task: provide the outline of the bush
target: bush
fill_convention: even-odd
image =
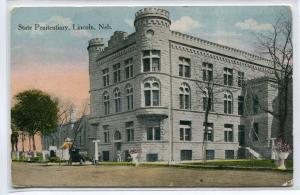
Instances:
[[[59,157],[50,157],[49,160],[49,162],[60,162],[60,161]]]

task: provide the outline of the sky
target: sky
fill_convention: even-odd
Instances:
[[[87,49],[88,41],[93,38],[102,37],[106,43],[114,31],[124,31],[130,33],[134,32],[134,28],[133,24],[135,12],[143,7],[51,7],[32,7],[15,8],[10,12],[11,22],[11,90],[12,96],[24,90],[34,88],[40,89],[59,99],[62,102],[73,102],[78,109],[88,101],[89,97],[88,56]],[[279,15],[290,15],[289,7],[275,6],[238,6],[234,7],[226,6],[211,6],[209,7],[163,7],[170,12],[170,18],[172,22],[171,29],[177,31],[195,36],[207,40],[233,47],[253,53],[257,52],[256,35],[262,33],[271,32],[272,26]],[[49,31],[19,30],[20,23],[24,26],[31,26],[36,24],[45,25],[54,25],[58,24],[71,26],[73,24],[86,25],[90,24],[96,27],[100,24],[109,24],[112,29],[91,31]]]

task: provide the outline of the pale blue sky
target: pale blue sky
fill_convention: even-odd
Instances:
[[[45,72],[45,75],[49,75],[51,71],[54,75],[62,71],[70,73],[76,71],[85,71],[84,76],[88,78],[88,54],[86,49],[89,39],[97,37],[102,37],[106,42],[114,31],[125,31],[129,33],[134,32],[133,23],[135,12],[143,7],[107,7],[103,8],[89,7],[76,7],[30,8],[16,8],[11,11],[11,56],[12,78],[18,79],[22,75],[22,82],[12,82],[12,92],[14,93],[27,87],[36,87],[35,83],[40,83],[39,87],[43,86],[42,81],[32,78],[40,72]],[[290,14],[289,7],[275,6],[237,6],[233,7],[227,6],[212,6],[208,7],[163,7],[169,11],[172,22],[171,28],[174,30],[233,47],[252,52],[256,50],[255,43],[256,39],[254,34],[270,31],[271,25],[280,14],[286,15]],[[51,24],[91,24],[96,26],[99,24],[111,24],[112,30],[73,32],[75,31],[51,31],[47,32],[29,31],[17,31],[18,24],[29,25],[33,25],[38,23]],[[65,96],[55,91],[50,92],[58,96]],[[88,86],[87,84],[86,95],[88,98]],[[70,94],[71,99],[76,95]],[[27,81],[32,83],[26,85]],[[73,74],[70,79],[75,77]],[[88,83],[88,79],[84,81]]]

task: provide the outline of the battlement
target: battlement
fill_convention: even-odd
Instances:
[[[115,31],[113,35],[111,36],[109,41],[108,42],[108,47],[113,47],[119,44],[126,39],[127,39],[128,35],[128,33],[121,31]]]
[[[102,46],[100,47],[104,46],[103,38],[94,38],[90,40],[89,39],[88,50],[90,47],[97,46]]]
[[[151,16],[153,17],[154,16],[163,18],[169,20],[169,11],[159,8],[155,8],[149,7],[150,8],[146,8],[139,10],[140,11],[136,12],[135,17],[135,21],[142,18],[147,17],[151,17]]]

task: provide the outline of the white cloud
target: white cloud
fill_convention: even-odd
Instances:
[[[251,18],[249,19],[247,19],[241,22],[241,21],[236,23],[235,26],[236,27],[240,28],[244,30],[261,31],[265,31],[272,30],[272,25],[269,23],[259,23],[255,20]]]
[[[73,23],[71,18],[67,18],[60,16],[53,16],[47,20],[46,23],[50,25],[54,25],[58,24],[67,26],[71,26],[72,24]]]
[[[201,26],[201,24],[196,20],[195,20],[189,16],[183,16],[178,20],[172,21],[171,28],[171,30],[178,31],[184,33],[189,32],[194,29],[196,28],[200,28]]]
[[[128,19],[124,19],[125,23],[129,26],[133,28],[134,26],[133,20]]]

